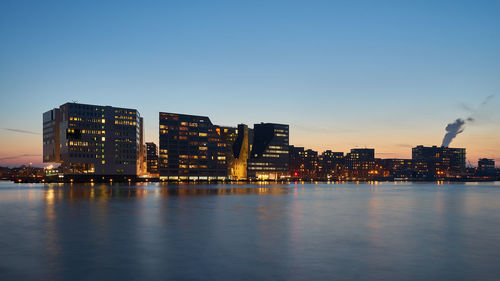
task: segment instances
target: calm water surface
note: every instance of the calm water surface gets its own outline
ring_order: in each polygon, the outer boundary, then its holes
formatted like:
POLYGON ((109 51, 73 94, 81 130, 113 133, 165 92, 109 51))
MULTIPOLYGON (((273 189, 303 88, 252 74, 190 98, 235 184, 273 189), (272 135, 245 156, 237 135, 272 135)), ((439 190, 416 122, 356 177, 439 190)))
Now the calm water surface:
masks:
POLYGON ((0 280, 500 280, 500 183, 425 184, 421 183, 239 185, 170 185, 148 184, 130 186, 110 185, 66 185, 18 184, 0 181, 0 280))

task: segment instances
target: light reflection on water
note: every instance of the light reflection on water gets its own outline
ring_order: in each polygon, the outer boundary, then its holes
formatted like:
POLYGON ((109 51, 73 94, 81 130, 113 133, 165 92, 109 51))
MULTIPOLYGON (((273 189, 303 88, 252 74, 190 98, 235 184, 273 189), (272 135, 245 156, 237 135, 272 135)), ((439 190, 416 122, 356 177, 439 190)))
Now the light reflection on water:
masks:
POLYGON ((473 280, 498 280, 500 259, 498 253, 500 249, 500 183, 457 184, 399 183, 366 183, 336 184, 310 183, 272 184, 170 185, 154 184, 120 185, 90 184, 86 185, 38 184, 16 184, 0 181, 0 280, 144 280, 148 279, 195 280, 473 280))

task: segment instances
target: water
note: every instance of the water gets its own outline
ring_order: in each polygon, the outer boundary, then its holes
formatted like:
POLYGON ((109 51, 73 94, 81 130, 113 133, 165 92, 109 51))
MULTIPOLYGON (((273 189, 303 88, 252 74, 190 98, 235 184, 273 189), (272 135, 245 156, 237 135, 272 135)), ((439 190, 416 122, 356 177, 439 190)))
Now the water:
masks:
POLYGON ((389 183, 355 184, 224 185, 170 185, 148 184, 134 186, 17 184, 0 181, 0 280, 500 280, 500 183, 458 184, 389 183))

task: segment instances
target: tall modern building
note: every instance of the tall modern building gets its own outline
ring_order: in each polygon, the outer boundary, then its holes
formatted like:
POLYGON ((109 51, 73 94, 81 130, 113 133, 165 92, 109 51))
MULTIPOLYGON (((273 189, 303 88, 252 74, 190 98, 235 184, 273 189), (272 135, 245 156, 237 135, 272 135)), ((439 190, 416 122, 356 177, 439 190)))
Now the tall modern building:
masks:
POLYGON ((412 161, 415 169, 416 177, 425 179, 461 177, 465 171, 466 152, 465 148, 460 148, 438 147, 437 146, 427 147, 421 145, 416 147, 412 148, 412 161))
POLYGON ((285 178, 289 178, 289 126, 284 124, 264 123, 254 125, 253 139, 251 152, 248 161, 248 177, 252 179, 270 179, 272 180, 285 178))
POLYGON ((157 146, 155 143, 151 142, 147 142, 146 145, 146 153, 147 173, 150 175, 158 175, 158 151, 157 146))
POLYGON ((222 140, 221 135, 220 128, 214 126, 208 117, 191 115, 159 112, 159 172, 161 180, 222 180, 227 179, 227 143, 222 140))
POLYGON ((142 174, 143 140, 142 119, 136 109, 132 109, 74 103, 66 103, 43 114, 43 161, 47 163, 60 163, 62 172, 66 175, 136 176, 142 174))

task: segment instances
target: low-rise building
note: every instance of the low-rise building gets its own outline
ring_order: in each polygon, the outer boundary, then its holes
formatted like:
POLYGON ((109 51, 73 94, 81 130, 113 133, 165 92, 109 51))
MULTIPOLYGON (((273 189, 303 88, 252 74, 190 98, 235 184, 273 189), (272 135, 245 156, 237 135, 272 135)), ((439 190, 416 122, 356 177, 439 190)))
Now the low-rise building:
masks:
POLYGON ((377 160, 374 156, 374 149, 370 148, 359 148, 353 149, 345 155, 345 161, 346 167, 348 171, 348 179, 361 180, 369 180, 378 178, 382 177, 380 168, 377 160))
POLYGON ((344 170, 344 152, 334 152, 330 150, 326 150, 318 157, 319 163, 319 178, 329 180, 337 180, 342 179, 344 170))
POLYGON ((481 158, 478 162, 477 174, 478 176, 489 177, 495 177, 496 173, 495 166, 495 162, 493 159, 481 158))

